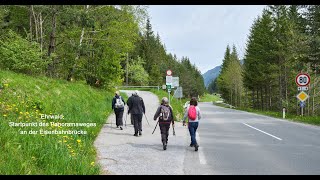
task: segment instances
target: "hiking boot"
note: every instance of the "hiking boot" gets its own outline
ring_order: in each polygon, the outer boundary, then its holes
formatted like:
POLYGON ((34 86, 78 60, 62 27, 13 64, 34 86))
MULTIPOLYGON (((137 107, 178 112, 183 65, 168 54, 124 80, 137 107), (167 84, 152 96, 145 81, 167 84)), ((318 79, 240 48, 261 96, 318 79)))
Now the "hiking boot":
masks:
POLYGON ((142 134, 142 132, 140 130, 139 133, 140 137, 142 134))
POLYGON ((163 145, 163 150, 166 150, 167 148, 167 144, 165 142, 163 145))
POLYGON ((198 150, 199 145, 197 144, 195 144, 194 147, 195 147, 195 151, 199 151, 198 150))
POLYGON ((134 136, 138 137, 138 134, 134 134, 134 136))
POLYGON ((120 126, 120 130, 123 130, 122 126, 121 128, 120 126))

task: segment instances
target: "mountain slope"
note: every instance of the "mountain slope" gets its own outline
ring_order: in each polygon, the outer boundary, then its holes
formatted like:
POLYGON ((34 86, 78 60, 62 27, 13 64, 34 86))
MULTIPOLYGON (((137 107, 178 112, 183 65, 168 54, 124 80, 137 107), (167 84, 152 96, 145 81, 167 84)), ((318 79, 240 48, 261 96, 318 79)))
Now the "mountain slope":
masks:
POLYGON ((209 87, 208 86, 211 82, 213 80, 218 77, 218 74, 219 76, 221 70, 221 66, 216 66, 216 67, 212 69, 207 71, 207 72, 202 75, 204 79, 204 80, 205 87, 209 87))

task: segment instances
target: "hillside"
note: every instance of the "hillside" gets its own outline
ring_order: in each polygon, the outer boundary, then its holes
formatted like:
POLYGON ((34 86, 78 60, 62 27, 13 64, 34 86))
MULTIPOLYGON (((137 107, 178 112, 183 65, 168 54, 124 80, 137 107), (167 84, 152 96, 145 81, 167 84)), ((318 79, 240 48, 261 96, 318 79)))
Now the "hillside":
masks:
POLYGON ((202 75, 204 79, 204 81, 205 87, 209 87, 208 86, 212 81, 213 80, 219 76, 221 68, 221 66, 216 66, 216 67, 212 69, 207 71, 207 72, 202 75))
POLYGON ((96 89, 84 84, 84 82, 69 82, 62 80, 56 80, 44 77, 33 77, 6 71, 0 71, 0 132, 0 174, 99 174, 100 170, 95 161, 96 157, 96 153, 93 147, 93 142, 111 111, 111 100, 113 93, 96 89), (44 134, 45 131, 48 132, 56 131, 65 132, 70 130, 79 132, 76 134, 44 134), (52 123, 75 123, 82 124, 82 126, 69 126, 52 126, 52 123), (48 116, 55 115, 55 119, 41 119, 42 113, 48 116), (37 131, 37 134, 30 134, 30 130, 37 131), (40 127, 41 124, 48 123, 47 127, 40 127), (84 133, 79 134, 80 130, 84 133), (9 126, 15 123, 15 126, 9 126))

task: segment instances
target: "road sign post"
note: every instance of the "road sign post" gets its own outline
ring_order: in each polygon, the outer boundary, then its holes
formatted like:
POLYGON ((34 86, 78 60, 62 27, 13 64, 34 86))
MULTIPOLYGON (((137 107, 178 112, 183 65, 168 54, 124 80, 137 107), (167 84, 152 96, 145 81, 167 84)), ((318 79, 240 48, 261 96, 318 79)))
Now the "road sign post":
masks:
POLYGON ((300 92, 297 96, 298 100, 300 100, 300 103, 299 103, 301 110, 301 114, 303 117, 303 112, 305 105, 305 101, 309 98, 308 94, 303 91, 307 91, 309 89, 308 86, 309 85, 311 80, 310 76, 306 73, 300 73, 296 76, 295 81, 298 87, 298 91, 300 91, 300 92))
POLYGON ((172 84, 172 80, 173 82, 172 78, 173 80, 172 75, 172 71, 171 70, 167 70, 166 73, 167 77, 166 75, 166 85, 168 92, 168 96, 169 104, 170 106, 170 95, 172 84))

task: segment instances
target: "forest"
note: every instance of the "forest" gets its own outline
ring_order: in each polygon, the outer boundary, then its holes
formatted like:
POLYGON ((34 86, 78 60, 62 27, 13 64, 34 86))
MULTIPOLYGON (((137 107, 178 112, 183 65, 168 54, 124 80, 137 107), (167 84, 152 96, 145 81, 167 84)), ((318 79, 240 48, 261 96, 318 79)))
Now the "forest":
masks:
POLYGON ((263 111, 275 111, 280 112, 285 108, 287 112, 292 114, 301 115, 301 110, 299 106, 299 101, 296 96, 299 93, 295 79, 298 73, 307 73, 311 76, 311 81, 306 92, 309 97, 306 101, 305 111, 305 115, 310 116, 319 116, 320 114, 320 56, 320 5, 270 5, 265 8, 261 14, 254 21, 247 39, 246 48, 243 60, 240 61, 235 46, 226 48, 221 72, 218 78, 210 84, 209 91, 215 91, 220 93, 226 102, 236 107, 245 107, 263 111))
POLYGON ((7 70, 34 76, 43 76, 70 81, 81 81, 93 87, 110 90, 123 85, 148 86, 162 86, 165 82, 166 70, 171 69, 174 77, 178 76, 185 97, 203 95, 205 91, 202 75, 196 66, 186 56, 179 58, 174 54, 168 53, 158 33, 153 32, 148 11, 148 6, 110 5, 11 5, 0 7, 0 70, 7 70))

